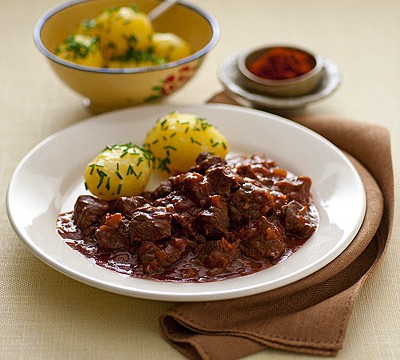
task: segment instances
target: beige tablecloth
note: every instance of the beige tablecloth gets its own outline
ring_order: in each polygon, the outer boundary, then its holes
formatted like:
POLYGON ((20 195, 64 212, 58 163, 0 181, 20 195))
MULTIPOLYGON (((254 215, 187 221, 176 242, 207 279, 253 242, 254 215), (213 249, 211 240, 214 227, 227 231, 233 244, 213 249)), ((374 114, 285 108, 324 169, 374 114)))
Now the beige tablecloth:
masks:
MULTIPOLYGON (((55 0, 21 2, 5 0, 0 2, 1 17, 2 49, 0 59, 0 119, 2 128, 0 162, 0 177, 2 206, 0 210, 1 239, 0 246, 0 359, 109 359, 117 356, 126 359, 182 359, 183 357, 162 338, 158 325, 158 317, 174 304, 170 303, 137 299, 105 292, 80 283, 53 270, 31 254, 14 233, 7 219, 5 201, 7 186, 13 171, 23 156, 35 145, 49 135, 92 115, 81 104, 81 98, 64 87, 52 73, 32 42, 32 30, 37 19, 45 11, 59 2, 55 0)), ((286 1, 252 0, 240 4, 227 0, 193 0, 192 2, 213 14, 220 24, 222 32, 217 46, 208 57, 195 79, 182 90, 165 101, 170 104, 202 104, 221 88, 215 71, 225 58, 234 52, 267 43, 293 43, 314 49, 335 62, 342 72, 343 82, 337 92, 330 97, 305 109, 308 114, 318 114, 364 121, 384 126, 391 131, 395 177, 397 183, 400 166, 399 160, 400 68, 400 47, 396 46, 399 32, 400 4, 397 0, 378 2, 371 0, 341 0, 326 2, 315 0, 290 0, 286 1)), ((400 359, 400 273, 399 212, 396 207, 393 235, 384 260, 365 285, 356 303, 343 347, 336 359, 400 359)), ((291 359, 308 357, 274 350, 266 350, 248 357, 248 359, 291 359)))

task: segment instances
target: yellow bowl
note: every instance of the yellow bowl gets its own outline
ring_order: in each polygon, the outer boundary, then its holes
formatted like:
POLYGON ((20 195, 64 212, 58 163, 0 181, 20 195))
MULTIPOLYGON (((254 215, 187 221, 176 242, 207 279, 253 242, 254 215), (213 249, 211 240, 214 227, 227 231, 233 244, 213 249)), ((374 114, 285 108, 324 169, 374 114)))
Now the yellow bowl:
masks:
POLYGON ((65 84, 78 93, 84 96, 86 101, 94 112, 100 112, 140 104, 167 96, 179 89, 191 79, 201 65, 206 55, 215 45, 219 37, 220 31, 218 24, 211 16, 201 9, 181 2, 153 21, 153 25, 156 32, 171 32, 178 35, 188 42, 193 50, 192 54, 185 58, 163 65, 139 68, 99 68, 83 66, 65 60, 55 55, 55 49, 63 40, 74 32, 77 26, 82 20, 95 17, 103 10, 113 6, 128 6, 134 4, 144 13, 148 13, 161 2, 157 0, 79 0, 65 3, 49 11, 42 16, 37 23, 34 30, 34 39, 37 47, 46 57, 55 73, 65 84))

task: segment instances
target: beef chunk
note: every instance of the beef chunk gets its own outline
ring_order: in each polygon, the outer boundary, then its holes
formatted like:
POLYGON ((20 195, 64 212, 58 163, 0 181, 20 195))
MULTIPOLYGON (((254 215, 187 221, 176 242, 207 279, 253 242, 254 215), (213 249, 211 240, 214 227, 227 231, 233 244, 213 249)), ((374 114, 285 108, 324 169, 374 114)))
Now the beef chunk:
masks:
POLYGON ((307 206, 304 206, 300 203, 294 200, 287 205, 285 220, 285 227, 288 233, 290 233, 299 237, 307 237, 311 235, 315 230, 316 226, 315 221, 312 217, 307 206))
POLYGON ((231 168, 225 166, 219 165, 212 165, 206 172, 206 177, 209 182, 211 186, 211 192, 222 196, 225 198, 229 198, 232 192, 238 189, 240 185, 240 180, 239 176, 235 174, 231 168))
POLYGON ((245 163, 247 164, 241 164, 237 165, 236 170, 237 174, 243 177, 246 177, 252 179, 257 179, 257 176, 255 172, 254 171, 253 166, 249 163, 245 163))
POLYGON ((210 189, 209 182, 205 181, 204 176, 198 173, 194 172, 191 172, 179 175, 178 175, 173 178, 173 188, 196 203, 199 207, 205 207, 209 202, 210 189))
POLYGON ((74 206, 74 210, 73 219, 76 225, 82 230, 84 235, 87 235, 93 230, 92 227, 101 222, 102 218, 108 210, 108 202, 94 197, 89 195, 82 195, 78 197, 78 198, 74 206))
POLYGON ((198 231, 196 224, 195 225, 196 216, 199 211, 194 209, 193 212, 176 213, 172 215, 173 219, 173 224, 178 230, 181 234, 193 240, 203 241, 198 231))
POLYGON ((172 192, 172 181, 169 179, 162 181, 157 188, 153 191, 144 193, 144 196, 152 200, 156 200, 157 199, 166 197, 168 194, 172 192))
POLYGON ((200 254, 198 260, 205 266, 209 268, 215 268, 227 270, 231 266, 232 262, 238 255, 238 242, 232 243, 228 241, 224 238, 218 240, 208 241, 202 246, 200 254))
POLYGON ((189 245, 188 240, 183 238, 174 238, 167 242, 159 244, 148 241, 143 242, 139 248, 138 253, 139 258, 143 266, 143 271, 148 274, 161 272, 181 259, 185 254, 189 245))
POLYGON ((192 208, 197 207, 196 203, 189 198, 182 195, 175 191, 174 191, 164 197, 157 199, 151 203, 152 205, 157 207, 162 206, 160 207, 165 207, 171 212, 178 212, 178 213, 190 210, 192 208))
POLYGON ((232 222, 240 222, 258 218, 266 214, 273 205, 273 198, 268 190, 249 183, 245 183, 232 195, 229 204, 229 209, 232 222))
POLYGON ((174 209, 177 213, 181 213, 186 212, 186 211, 191 212, 192 209, 197 209, 196 203, 192 201, 192 200, 181 195, 175 195, 172 199, 171 197, 170 203, 173 205, 174 209))
POLYGON ((272 191, 270 192, 274 200, 273 209, 273 210, 276 215, 280 217, 284 217, 286 210, 286 206, 288 202, 287 196, 282 193, 278 191, 272 191))
POLYGON ((114 204, 114 211, 122 213, 125 216, 131 217, 131 216, 136 209, 148 203, 148 200, 141 196, 134 196, 132 197, 122 197, 116 200, 114 204))
POLYGON ((283 234, 281 229, 277 225, 270 222, 265 217, 261 217, 260 220, 253 220, 248 223, 246 227, 241 228, 238 234, 239 238, 241 239, 240 248, 243 254, 255 260, 259 260, 268 259, 273 260, 279 258, 283 253, 285 249, 285 244, 283 240, 283 234))
POLYGON ((215 195, 210 197, 211 205, 208 209, 203 210, 197 215, 196 220, 197 225, 200 231, 204 234, 207 239, 218 239, 224 236, 228 232, 229 224, 230 224, 229 217, 228 209, 226 204, 219 195, 215 195))
POLYGON ((129 225, 130 240, 133 242, 140 241, 155 241, 171 237, 171 225, 172 215, 167 211, 165 207, 154 207, 148 204, 135 211, 132 215, 129 225))
POLYGON ((311 183, 312 183, 310 178, 305 176, 299 176, 292 180, 277 181, 274 185, 291 200, 295 200, 303 204, 307 204, 310 194, 311 183))
POLYGON ((124 221, 120 213, 116 213, 111 215, 106 216, 104 224, 99 227, 95 232, 95 237, 98 241, 99 246, 103 249, 108 250, 121 250, 126 249, 129 244, 127 227, 126 221, 124 221))
POLYGON ((190 171, 199 173, 203 175, 204 175, 209 168, 214 165, 225 165, 226 163, 224 159, 219 156, 213 156, 208 153, 202 153, 197 157, 196 162, 197 165, 191 168, 190 171))
POLYGON ((201 212, 201 208, 198 208, 196 204, 191 200, 181 195, 175 195, 171 200, 173 207, 174 211, 172 211, 172 223, 175 228, 185 236, 193 240, 198 238, 199 236, 197 228, 195 224, 196 217, 199 212, 201 212))

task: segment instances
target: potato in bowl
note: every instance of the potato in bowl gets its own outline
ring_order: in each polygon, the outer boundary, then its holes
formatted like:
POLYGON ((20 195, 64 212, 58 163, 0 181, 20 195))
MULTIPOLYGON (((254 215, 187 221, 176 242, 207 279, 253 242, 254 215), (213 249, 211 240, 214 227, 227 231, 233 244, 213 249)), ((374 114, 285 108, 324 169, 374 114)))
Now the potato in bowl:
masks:
POLYGON ((187 42, 181 37, 173 33, 155 32, 149 17, 135 6, 112 7, 104 9, 96 17, 82 20, 73 34, 69 35, 55 50, 56 55, 67 61, 77 64, 91 67, 110 68, 148 67, 166 64, 189 56, 193 52, 187 42))

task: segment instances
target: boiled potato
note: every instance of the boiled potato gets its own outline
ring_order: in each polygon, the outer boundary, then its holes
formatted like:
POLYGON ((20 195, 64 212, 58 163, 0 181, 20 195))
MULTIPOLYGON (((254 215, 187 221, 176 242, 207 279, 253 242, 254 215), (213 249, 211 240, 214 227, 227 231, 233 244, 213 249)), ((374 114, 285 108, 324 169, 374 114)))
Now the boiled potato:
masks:
POLYGON ((96 20, 99 30, 100 44, 103 52, 108 58, 123 56, 131 47, 137 50, 145 51, 151 46, 151 37, 154 31, 151 23, 145 14, 131 7, 121 7, 106 10, 100 14, 96 20))
POLYGON ((105 9, 98 16, 80 21, 73 34, 57 47, 56 54, 69 61, 88 66, 110 68, 138 68, 163 65, 171 61, 175 61, 191 54, 191 49, 187 42, 173 33, 155 33, 152 24, 147 15, 140 11, 135 5, 130 6, 114 7, 105 9))
POLYGON ((103 58, 101 53, 98 47, 98 42, 96 37, 89 36, 85 35, 77 34, 68 37, 56 50, 56 55, 64 59, 81 65, 95 67, 101 67, 103 63, 103 58))
POLYGON ((152 172, 153 164, 153 156, 145 149, 129 142, 128 144, 114 145, 110 147, 106 147, 94 160, 89 163, 85 171, 84 176, 86 187, 93 195, 105 200, 111 200, 123 196, 132 196, 141 194, 144 190, 152 172))
POLYGON ((154 54, 158 56, 166 58, 169 61, 175 61, 188 56, 191 54, 191 50, 187 42, 178 36, 172 33, 154 33, 152 40, 152 46, 154 54))
POLYGON ((144 146, 153 153, 155 160, 155 167, 159 170, 174 174, 182 173, 188 171, 191 166, 195 165, 195 161, 199 154, 203 152, 207 152, 216 155, 225 156, 228 151, 227 142, 224 136, 211 124, 205 119, 192 114, 173 112, 158 119, 157 123, 147 134, 144 146))
POLYGON ((95 18, 91 19, 85 19, 80 22, 75 31, 74 34, 80 34, 94 37, 98 37, 99 35, 99 29, 98 24, 95 18))

